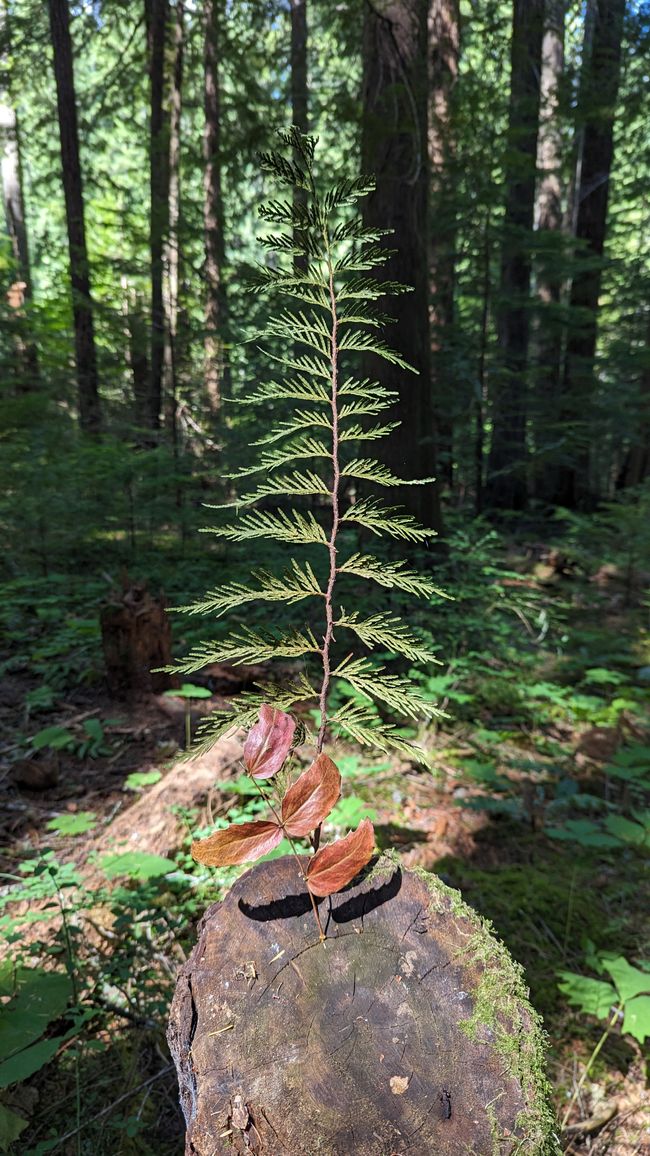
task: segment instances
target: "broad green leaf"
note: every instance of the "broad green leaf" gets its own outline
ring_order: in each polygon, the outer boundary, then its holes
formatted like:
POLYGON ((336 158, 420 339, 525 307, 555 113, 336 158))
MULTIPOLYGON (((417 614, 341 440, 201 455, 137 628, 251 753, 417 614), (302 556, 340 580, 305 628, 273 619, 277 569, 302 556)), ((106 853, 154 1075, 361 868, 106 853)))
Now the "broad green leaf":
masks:
POLYGON ((29 1121, 16 1113, 0 1102, 0 1151, 4 1152, 8 1152, 13 1141, 15 1141, 28 1125, 29 1121))
POLYGON ((622 1030, 629 1033, 642 1045, 650 1035, 650 995, 639 995, 627 1001, 624 1008, 624 1018, 622 1030))
POLYGON ((68 973, 57 971, 46 971, 42 969, 18 967, 11 977, 3 968, 2 995, 11 995, 9 1002, 0 1008, 0 1059, 5 1059, 39 1038, 51 1021, 57 1018, 65 1011, 72 994, 72 985, 68 973))
POLYGON ((114 854, 103 857, 100 862, 100 866, 110 880, 124 875, 132 879, 145 880, 165 875, 176 870, 176 864, 170 859, 149 853, 137 851, 129 851, 127 852, 114 854))
POLYGON ((46 825, 47 829, 66 836, 81 834, 93 829, 96 824, 96 814, 93 812, 80 812, 62 815, 51 819, 46 825))
POLYGON ((31 738, 31 745, 36 750, 47 748, 58 750, 63 749, 74 743, 74 738, 70 731, 61 726, 51 726, 40 731, 31 738))
POLYGON ((0 1064, 0 1088, 6 1088, 16 1083, 22 1082, 48 1063, 55 1055, 61 1044, 67 1037, 66 1035, 40 1041, 22 1050, 0 1064))
POLYGON ((174 689, 164 692, 166 696, 193 699, 211 698, 212 693, 210 690, 204 687, 188 683, 184 683, 179 689, 174 689))
POLYGON ((162 775, 160 771, 153 770, 146 772, 134 772, 127 776, 124 785, 127 789, 135 791, 148 786, 153 785, 161 779, 162 775))
POLYGON ((614 982, 619 993, 621 1000, 625 1003, 632 998, 641 994, 650 994, 650 974, 633 966, 622 956, 611 958, 602 958, 603 966, 614 982))
POLYGON ((643 826, 628 819, 620 815, 607 815, 604 820, 604 824, 608 831, 623 842, 637 846, 641 846, 645 842, 646 832, 643 826))
POLYGON ((617 1004, 618 1000, 616 991, 612 984, 574 973, 565 971, 557 973, 560 977, 559 988, 567 998, 569 1003, 586 1013, 601 1019, 607 1018, 610 1013, 610 1009, 617 1004))

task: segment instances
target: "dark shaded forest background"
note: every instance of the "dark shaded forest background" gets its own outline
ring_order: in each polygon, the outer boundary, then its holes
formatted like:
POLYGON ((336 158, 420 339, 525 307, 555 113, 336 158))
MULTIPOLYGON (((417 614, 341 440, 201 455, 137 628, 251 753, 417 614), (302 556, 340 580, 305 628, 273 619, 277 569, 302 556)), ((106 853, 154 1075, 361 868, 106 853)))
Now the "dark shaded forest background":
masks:
MULTIPOLYGON (((290 123, 318 137, 317 168, 323 186, 367 172, 377 180, 362 209, 368 227, 393 230, 385 276, 413 290, 388 301, 386 339, 419 373, 368 356, 361 372, 399 394, 385 463, 400 477, 438 480, 389 494, 438 535, 407 551, 455 600, 378 595, 434 645, 443 665, 414 663, 407 675, 446 715, 403 732, 427 748, 435 773, 350 745, 337 752, 345 789, 331 821, 339 835, 371 814, 380 849, 397 848, 406 862, 437 871, 493 923, 524 971, 551 1040, 550 1073, 566 1151, 576 1156, 650 1156, 646 1066, 650 1023, 649 835, 650 519, 650 5, 628 0, 0 0, 0 130, 4 227, 0 234, 0 901, 0 1010, 14 1019, 8 1052, 0 1032, 0 1151, 32 1156, 178 1156, 183 1130, 163 1031, 177 969, 194 942, 195 921, 233 880, 233 871, 206 872, 188 854, 196 831, 258 814, 259 802, 237 775, 237 745, 228 739, 211 761, 177 762, 198 717, 261 675, 221 666, 196 675, 185 699, 112 682, 100 626, 107 604, 128 613, 143 600, 166 659, 218 634, 220 623, 166 616, 164 603, 187 603, 218 583, 287 561, 284 545, 243 545, 198 532, 214 517, 204 506, 237 498, 236 472, 251 463, 278 409, 244 403, 273 374, 255 339, 278 304, 248 292, 249 273, 266 260, 258 205, 277 193, 256 159, 290 123), (33 1018, 42 999, 52 1014, 33 1018)), ((235 625, 269 626, 265 606, 241 611, 235 625)), ((352 500, 373 494, 361 480, 352 500)))

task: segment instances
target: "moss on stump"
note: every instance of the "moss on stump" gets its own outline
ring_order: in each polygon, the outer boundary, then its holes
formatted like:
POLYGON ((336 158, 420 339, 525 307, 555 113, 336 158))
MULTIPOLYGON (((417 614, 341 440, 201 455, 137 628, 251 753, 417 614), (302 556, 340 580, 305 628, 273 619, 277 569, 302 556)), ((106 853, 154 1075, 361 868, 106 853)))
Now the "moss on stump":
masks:
POLYGON ((222 1153, 279 1156, 550 1156, 558 1151, 544 1070, 543 1039, 537 1015, 529 1005, 520 970, 483 921, 454 892, 429 873, 404 870, 392 857, 383 857, 361 882, 319 904, 328 939, 320 944, 311 905, 294 858, 279 859, 249 870, 202 919, 198 943, 181 972, 172 1006, 168 1038, 178 1073, 187 1130, 185 1156, 217 1156, 222 1153))

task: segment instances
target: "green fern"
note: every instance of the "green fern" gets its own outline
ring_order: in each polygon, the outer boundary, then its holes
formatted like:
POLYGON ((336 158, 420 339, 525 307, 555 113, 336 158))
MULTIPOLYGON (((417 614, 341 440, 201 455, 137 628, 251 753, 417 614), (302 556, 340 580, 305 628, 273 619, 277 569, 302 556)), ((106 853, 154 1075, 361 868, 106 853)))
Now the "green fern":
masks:
POLYGON ((376 707, 411 723, 436 713, 405 676, 389 671, 369 657, 349 654, 337 663, 332 650, 346 633, 366 648, 392 652, 411 662, 437 661, 429 646, 393 614, 348 612, 340 605, 351 580, 364 580, 419 597, 445 596, 430 579, 405 565, 352 551, 344 554, 340 530, 355 523, 377 535, 418 544, 431 538, 434 532, 420 526, 412 516, 373 497, 363 497, 342 509, 340 491, 343 477, 387 488, 422 483, 402 480, 376 458, 354 456, 356 444, 388 437, 398 421, 362 422, 391 408, 396 396, 373 381, 343 374, 341 361, 370 352, 407 371, 410 365, 377 336, 386 319, 374 303, 388 294, 405 292, 404 286, 376 279, 373 271, 390 253, 379 244, 386 231, 366 229, 358 209, 341 220, 341 208, 355 204, 373 188, 369 179, 339 181, 321 197, 313 181, 314 139, 293 129, 280 135, 295 161, 275 152, 262 154, 261 165, 282 186, 306 190, 307 204, 275 199, 260 208, 261 219, 281 228, 264 239, 265 247, 276 253, 277 267, 259 266, 250 289, 255 293, 271 289, 301 304, 278 311, 255 340, 270 340, 285 352, 266 352, 280 372, 240 401, 244 405, 293 404, 254 445, 260 450, 252 464, 230 476, 234 484, 260 473, 260 481, 215 509, 236 509, 235 518, 205 530, 234 543, 260 539, 323 550, 323 576, 310 563, 291 558, 282 574, 254 571, 251 583, 229 582, 184 609, 189 614, 225 615, 258 601, 294 604, 316 598, 319 606, 309 617, 310 627, 285 633, 237 628, 221 643, 200 645, 170 671, 189 675, 211 662, 254 663, 276 659, 302 659, 308 672, 287 685, 270 684, 240 696, 229 712, 210 716, 200 725, 200 750, 231 728, 250 725, 262 701, 287 709, 315 699, 321 707, 317 746, 321 751, 327 729, 351 740, 425 761, 422 751, 399 732, 399 724, 383 720, 376 707), (260 500, 289 498, 316 498, 327 513, 324 525, 312 509, 255 509, 260 500), (347 684, 351 697, 328 716, 328 701, 333 678, 347 684), (299 268, 293 260, 298 254, 307 256, 307 268, 299 268))

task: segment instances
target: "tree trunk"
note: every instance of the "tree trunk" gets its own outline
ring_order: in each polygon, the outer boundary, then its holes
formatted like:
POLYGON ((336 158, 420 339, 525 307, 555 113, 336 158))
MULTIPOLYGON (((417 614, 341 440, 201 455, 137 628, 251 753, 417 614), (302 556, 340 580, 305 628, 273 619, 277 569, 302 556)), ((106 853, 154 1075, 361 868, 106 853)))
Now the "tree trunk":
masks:
POLYGON ((169 120, 165 104, 165 66, 169 7, 168 0, 145 0, 146 9, 150 87, 150 269, 151 283, 151 337, 150 370, 146 427, 154 431, 160 428, 165 341, 164 269, 165 244, 169 227, 169 120))
MULTIPOLYGON (((291 26, 291 92, 292 124, 304 134, 308 133, 308 55, 307 0, 290 0, 291 26)), ((294 208, 304 208, 307 203, 307 195, 305 190, 294 188, 293 195, 294 208)), ((295 255, 294 265, 297 271, 305 271, 307 267, 307 257, 304 253, 295 255)), ((299 230, 294 230, 294 245, 300 245, 301 235, 299 230)))
POLYGON ((526 462, 527 365, 528 360, 531 263, 531 239, 534 217, 536 160, 539 112, 544 0, 514 0, 511 51, 511 80, 507 147, 504 161, 505 207, 499 300, 497 319, 500 353, 493 377, 493 432, 488 464, 486 504, 494 508, 516 510, 524 508, 527 499, 526 462))
POLYGON ((536 216, 538 232, 538 257, 537 286, 540 306, 538 316, 535 424, 535 448, 539 463, 536 472, 535 492, 538 497, 548 499, 552 494, 555 465, 553 447, 561 435, 557 425, 557 411, 562 365, 562 324, 560 315, 563 280, 561 249, 564 225, 562 190, 563 145, 560 118, 562 88, 564 76, 564 35, 566 0, 547 0, 542 55, 540 121, 537 153, 538 177, 536 216))
POLYGON ((582 124, 582 148, 576 232, 579 247, 576 258, 578 264, 573 279, 570 302, 573 315, 568 336, 560 411, 561 420, 574 439, 572 456, 556 471, 555 502, 570 508, 589 508, 595 500, 589 469, 590 439, 587 419, 591 406, 598 327, 598 314, 606 234, 610 176, 613 157, 613 130, 620 78, 622 36, 626 0, 596 0, 591 54, 582 71, 578 115, 582 124))
POLYGON ((177 422, 176 417, 178 386, 177 378, 178 360, 177 338, 181 255, 179 233, 181 214, 181 128, 185 21, 184 0, 176 0, 173 27, 173 61, 171 73, 169 133, 169 203, 168 216, 169 228, 166 246, 165 325, 165 369, 164 376, 166 405, 173 442, 176 443, 177 422))
POLYGON ((25 321, 23 306, 31 301, 32 291, 28 240, 23 190, 19 127, 17 114, 11 102, 11 94, 7 92, 7 104, 0 102, 0 132, 4 141, 1 171, 4 210, 13 263, 14 278, 8 294, 10 304, 15 310, 15 342, 19 371, 17 377, 17 392, 27 392, 39 384, 39 373, 37 348, 29 329, 29 320, 25 321))
MULTIPOLYGON (((427 103, 427 0, 377 0, 366 5, 364 21, 362 170, 376 176, 376 190, 365 199, 364 217, 367 227, 394 229, 387 246, 394 251, 380 275, 405 284, 414 291, 390 299, 389 311, 394 320, 385 328, 387 342, 419 372, 417 378, 373 355, 365 357, 364 373, 397 394, 395 413, 402 423, 387 442, 388 462, 396 474, 408 479, 432 477, 436 471, 431 386, 431 358, 427 256, 428 222, 427 103)), ((438 489, 432 484, 403 488, 398 498, 411 513, 440 534, 442 526, 438 489)))
POLYGON ((204 0, 205 37, 204 42, 204 112, 205 116, 203 145, 205 166, 204 177, 204 230, 206 295, 204 352, 205 356, 204 383, 206 398, 214 415, 220 411, 222 394, 228 387, 228 374, 224 344, 227 322, 227 302, 223 274, 225 260, 224 221, 221 181, 221 104, 219 74, 221 0, 204 0))
POLYGON ((646 341, 643 351, 644 363, 641 375, 639 404, 637 418, 636 433, 628 450, 621 474, 619 487, 631 487, 639 485, 650 477, 650 319, 649 317, 646 341))
POLYGON ((86 432, 93 434, 99 433, 101 418, 89 267, 85 230, 83 193, 69 13, 68 0, 49 0, 49 9, 57 103, 69 253, 80 426, 86 432))
POLYGON ((387 1156, 403 1152, 455 1156, 461 1153, 549 1156, 556 1152, 546 1097, 541 1034, 536 1015, 528 1004, 519 969, 456 893, 428 873, 404 871, 388 856, 361 882, 319 903, 328 938, 321 944, 305 886, 294 858, 277 859, 243 874, 222 902, 211 906, 199 928, 200 941, 179 975, 167 1036, 177 1069, 187 1129, 185 1156, 217 1156, 229 1153, 287 1156, 387 1156))
POLYGON ((455 249, 457 224, 454 190, 455 129, 453 123, 452 98, 458 74, 459 58, 459 0, 430 0, 428 19, 429 66, 428 87, 428 150, 432 214, 428 248, 431 342, 431 367, 434 413, 438 447, 437 454, 440 475, 451 488, 453 480, 453 391, 450 387, 450 350, 454 311, 455 249))
POLYGON ((163 597, 151 597, 144 583, 131 583, 125 578, 124 589, 101 608, 100 617, 103 650, 109 690, 115 697, 122 698, 165 691, 176 683, 171 676, 154 669, 171 662, 171 624, 166 612, 166 604, 163 597))

